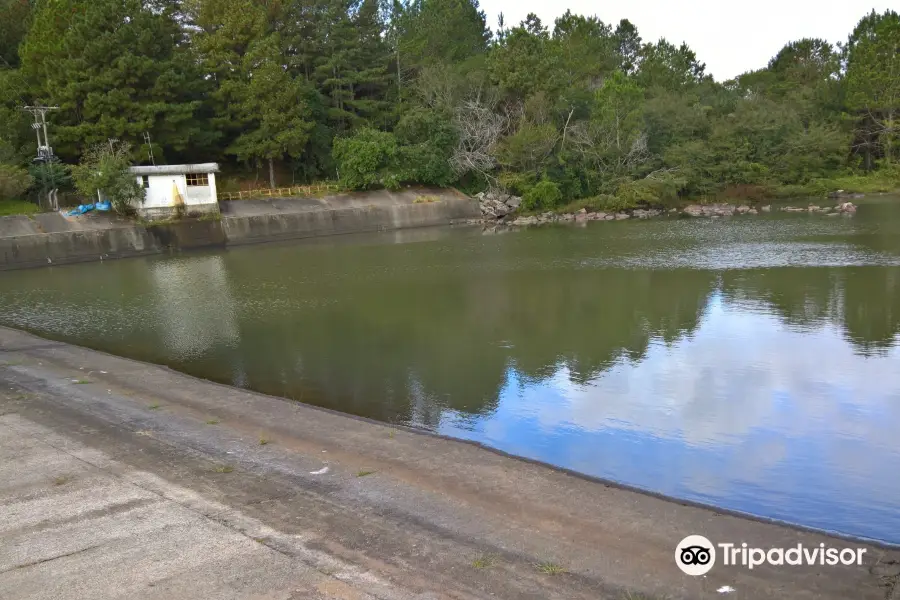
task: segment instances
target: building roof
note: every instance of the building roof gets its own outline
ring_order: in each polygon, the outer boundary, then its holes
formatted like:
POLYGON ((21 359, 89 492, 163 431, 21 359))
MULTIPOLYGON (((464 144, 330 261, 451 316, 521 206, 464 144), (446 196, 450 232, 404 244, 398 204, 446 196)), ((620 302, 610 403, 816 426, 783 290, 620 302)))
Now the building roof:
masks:
POLYGON ((129 168, 129 172, 135 175, 159 175, 178 174, 201 173, 215 173, 219 171, 219 167, 217 163, 204 163, 200 164, 165 165, 153 166, 135 166, 129 168))

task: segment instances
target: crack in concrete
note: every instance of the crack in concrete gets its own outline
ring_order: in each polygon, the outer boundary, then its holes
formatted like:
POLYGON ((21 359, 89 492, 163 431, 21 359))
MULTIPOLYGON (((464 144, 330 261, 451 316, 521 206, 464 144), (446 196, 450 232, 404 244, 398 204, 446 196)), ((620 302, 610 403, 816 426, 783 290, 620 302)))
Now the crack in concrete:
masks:
POLYGON ((4 574, 11 571, 22 569, 42 564, 63 558, 74 556, 103 546, 103 544, 97 544, 70 552, 54 556, 17 565, 5 570, 0 571, 0 575, 4 574))

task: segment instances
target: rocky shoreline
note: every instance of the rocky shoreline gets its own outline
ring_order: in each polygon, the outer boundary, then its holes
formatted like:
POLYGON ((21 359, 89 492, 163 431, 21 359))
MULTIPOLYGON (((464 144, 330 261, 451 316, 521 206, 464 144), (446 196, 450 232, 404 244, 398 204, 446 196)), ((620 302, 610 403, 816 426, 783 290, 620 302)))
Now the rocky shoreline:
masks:
POLYGON ((573 213, 559 213, 548 211, 540 214, 524 215, 518 214, 523 199, 513 196, 481 193, 476 195, 482 215, 482 219, 468 219, 465 223, 498 226, 520 227, 564 222, 613 221, 632 219, 645 219, 664 216, 717 218, 744 215, 755 215, 774 212, 821 214, 828 216, 849 215, 855 214, 857 207, 846 198, 858 198, 862 195, 848 195, 838 192, 829 197, 839 200, 835 206, 821 206, 810 203, 807 207, 788 206, 773 208, 770 204, 757 207, 746 205, 735 205, 723 203, 707 204, 693 204, 667 210, 656 208, 639 208, 613 212, 593 211, 583 208, 573 213))

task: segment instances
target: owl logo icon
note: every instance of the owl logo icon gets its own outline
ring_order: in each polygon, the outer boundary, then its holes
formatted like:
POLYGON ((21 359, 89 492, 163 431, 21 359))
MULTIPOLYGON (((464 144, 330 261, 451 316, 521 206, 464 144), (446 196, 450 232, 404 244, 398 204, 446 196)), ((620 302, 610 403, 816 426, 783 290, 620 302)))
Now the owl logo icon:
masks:
POLYGON ((715 564, 716 553, 714 544, 707 538, 697 535, 690 535, 682 540, 676 547, 675 558, 677 566, 687 575, 696 576, 704 575, 710 571, 715 564))

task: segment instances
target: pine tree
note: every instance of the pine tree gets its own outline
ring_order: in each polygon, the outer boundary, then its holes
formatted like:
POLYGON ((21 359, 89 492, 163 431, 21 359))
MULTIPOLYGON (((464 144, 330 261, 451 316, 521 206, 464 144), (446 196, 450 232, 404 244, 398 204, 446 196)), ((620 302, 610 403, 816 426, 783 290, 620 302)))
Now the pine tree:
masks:
POLYGON ((30 24, 33 3, 29 0, 0 0, 0 68, 14 68, 19 64, 18 48, 26 33, 30 24))
POLYGON ((185 47, 183 34, 169 10, 150 10, 139 0, 57 0, 40 4, 21 50, 22 68, 33 101, 58 105, 61 110, 54 114, 54 137, 57 153, 74 157, 85 146, 113 138, 137 140, 146 131, 150 131, 155 143, 176 151, 208 147, 217 135, 196 117, 207 85, 185 47))
POLYGON ((212 121, 216 128, 226 133, 226 152, 245 162, 268 162, 270 186, 275 187, 274 162, 286 158, 297 158, 303 155, 315 125, 311 117, 310 96, 315 93, 302 77, 294 77, 290 71, 282 39, 274 30, 277 23, 277 15, 254 0, 201 0, 194 17, 196 25, 201 28, 194 41, 194 48, 204 68, 212 77, 215 87, 211 95, 212 121))
POLYGON ((900 134, 900 14, 889 10, 882 15, 873 12, 861 21, 851 36, 847 46, 847 106, 861 117, 861 126, 865 130, 867 167, 871 167, 872 145, 880 144, 882 157, 889 165, 897 152, 897 139, 900 134))
POLYGON ((276 33, 256 42, 243 59, 243 72, 249 74, 235 89, 238 100, 232 108, 232 113, 241 125, 241 132, 229 147, 228 152, 243 161, 267 160, 269 168, 270 187, 275 187, 274 162, 287 156, 296 158, 303 154, 315 125, 306 99, 312 91, 302 80, 294 78, 287 71, 282 58, 280 40, 276 33))
POLYGON ((384 31, 377 0, 328 0, 323 12, 314 15, 320 20, 318 31, 323 43, 314 56, 311 77, 320 93, 329 99, 329 120, 336 131, 343 131, 365 124, 384 126, 389 107, 385 97, 391 84, 387 69, 390 58, 389 51, 382 35, 384 31))

